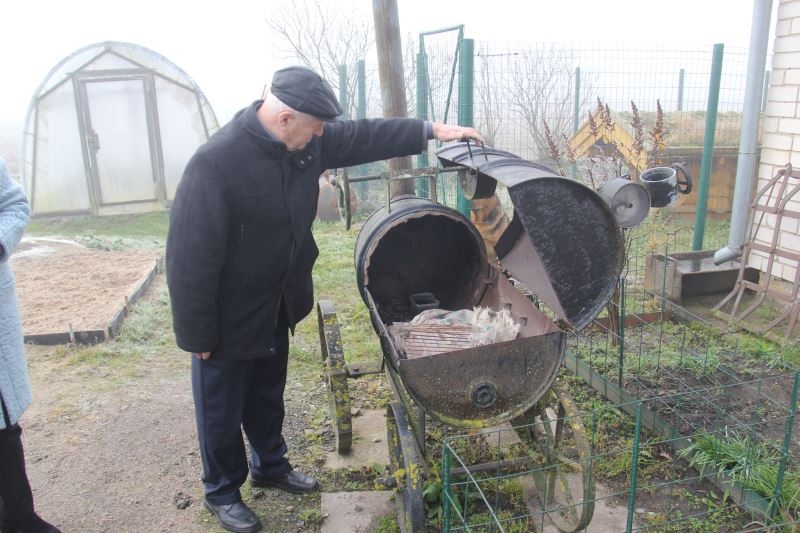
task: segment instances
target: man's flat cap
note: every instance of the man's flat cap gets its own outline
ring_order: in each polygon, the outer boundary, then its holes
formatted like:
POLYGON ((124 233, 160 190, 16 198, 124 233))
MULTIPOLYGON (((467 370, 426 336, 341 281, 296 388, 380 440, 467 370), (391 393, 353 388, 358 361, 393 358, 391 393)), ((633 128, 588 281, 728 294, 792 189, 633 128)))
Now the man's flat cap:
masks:
POLYGON ((327 122, 334 122, 338 116, 342 114, 342 110, 331 86, 320 75, 305 67, 293 66, 276 71, 273 76, 271 91, 279 100, 296 110, 313 116, 327 122))

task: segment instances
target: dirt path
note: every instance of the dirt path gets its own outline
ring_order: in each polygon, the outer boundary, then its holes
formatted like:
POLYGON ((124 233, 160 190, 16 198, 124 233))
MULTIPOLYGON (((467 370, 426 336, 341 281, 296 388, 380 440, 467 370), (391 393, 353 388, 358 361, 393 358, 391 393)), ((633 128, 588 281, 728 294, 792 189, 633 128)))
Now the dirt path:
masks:
POLYGON ((187 356, 176 353, 155 354, 144 369, 118 371, 114 369, 79 369, 58 357, 60 348, 29 346, 28 353, 34 402, 21 421, 29 475, 38 512, 54 521, 66 532, 171 531, 180 532, 205 531, 202 522, 200 473, 187 356))
MULTIPOLYGON (((139 532, 214 533, 223 531, 202 505, 201 463, 198 454, 190 378, 190 356, 169 342, 162 348, 133 355, 110 351, 110 340, 87 349, 64 346, 26 346, 34 401, 21 420, 28 473, 33 489, 36 509, 42 516, 59 526, 64 532, 139 532)), ((287 413, 283 433, 297 460, 301 458, 311 414, 322 408, 325 383, 309 384, 295 380, 291 363, 286 393, 287 413)), ((244 497, 254 503, 267 532, 311 532, 318 529, 305 523, 295 510, 301 506, 300 497, 277 491, 252 490, 245 484, 244 497)), ((145 303, 164 294, 165 286, 164 274, 158 274, 139 302, 145 303)), ((306 497, 302 505, 318 508, 318 494, 306 497)), ((30 264, 24 273, 16 278, 31 278, 35 270, 30 264)), ((28 279, 23 281, 29 294, 42 290, 31 286, 28 279)), ((137 279, 135 269, 130 273, 137 279)))
MULTIPOLYGON (((71 364, 63 355, 64 347, 28 346, 34 402, 21 421, 29 475, 37 509, 41 515, 57 524, 65 533, 134 532, 217 533, 223 531, 202 505, 201 467, 197 447, 189 373, 190 357, 174 347, 157 354, 147 354, 140 365, 105 365, 71 364)), ((265 532, 314 532, 318 527, 305 523, 297 511, 302 506, 318 508, 319 493, 302 497, 272 490, 251 489, 245 484, 244 495, 261 517, 265 532)), ((324 387, 310 389, 293 379, 291 367, 286 396, 287 416, 284 425, 284 435, 296 460, 302 457, 309 414, 321 408, 324 387)), ((163 275, 158 275, 155 284, 163 283, 163 275)))
MULTIPOLYGON (((83 357, 96 357, 90 361, 75 360, 76 349, 65 346, 26 346, 34 401, 21 420, 28 472, 38 512, 67 532, 204 531, 203 520, 208 518, 197 503, 202 498, 189 373, 189 357, 174 346, 142 356, 121 356, 109 351, 105 342, 81 353, 83 357)), ((25 335, 81 330, 105 328, 156 261, 159 254, 139 251, 102 252, 61 238, 24 239, 11 258, 25 335)), ((144 301, 163 290, 165 277, 160 273, 143 297, 144 301)))

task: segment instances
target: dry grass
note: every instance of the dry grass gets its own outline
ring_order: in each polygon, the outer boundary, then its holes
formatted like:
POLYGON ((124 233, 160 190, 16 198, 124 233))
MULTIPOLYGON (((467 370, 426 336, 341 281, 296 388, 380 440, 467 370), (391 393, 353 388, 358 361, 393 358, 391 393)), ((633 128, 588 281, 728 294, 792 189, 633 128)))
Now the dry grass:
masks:
MULTIPOLYGON (((666 131, 665 143, 667 147, 701 146, 704 139, 707 113, 699 110, 694 112, 673 112, 664 114, 664 124, 666 131)), ((740 138, 741 126, 741 113, 726 112, 717 114, 714 146, 738 146, 740 138)), ((634 114, 630 112, 620 112, 616 114, 618 118, 617 125, 625 128, 633 134, 631 125, 634 119, 634 114)), ((639 117, 646 129, 652 128, 656 122, 657 112, 650 112, 638 111, 639 117)))

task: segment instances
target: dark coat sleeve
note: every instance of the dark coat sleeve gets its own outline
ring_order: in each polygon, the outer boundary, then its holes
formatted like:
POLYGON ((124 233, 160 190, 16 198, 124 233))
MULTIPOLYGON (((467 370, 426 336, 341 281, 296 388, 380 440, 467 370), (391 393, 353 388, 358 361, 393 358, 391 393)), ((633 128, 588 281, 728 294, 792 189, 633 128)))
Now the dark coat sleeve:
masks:
POLYGON ((397 157, 419 154, 426 148, 427 142, 424 121, 418 119, 396 118, 387 119, 364 119, 326 124, 322 140, 322 168, 337 168, 355 165, 397 157))
POLYGON ((214 351, 219 340, 219 308, 220 276, 226 257, 227 238, 231 224, 230 202, 229 193, 219 171, 211 160, 199 152, 188 163, 171 208, 169 229, 166 250, 166 272, 172 306, 174 329, 178 346, 184 350, 192 352, 214 351))

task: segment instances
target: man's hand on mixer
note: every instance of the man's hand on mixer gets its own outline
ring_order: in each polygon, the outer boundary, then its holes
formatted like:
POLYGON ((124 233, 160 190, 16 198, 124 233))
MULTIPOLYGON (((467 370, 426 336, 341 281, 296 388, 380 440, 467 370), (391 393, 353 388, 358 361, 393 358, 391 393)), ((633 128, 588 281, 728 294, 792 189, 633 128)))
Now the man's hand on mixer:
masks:
POLYGON ((471 127, 467 127, 440 123, 432 123, 433 136, 436 139, 444 142, 465 139, 471 139, 478 142, 482 142, 483 138, 478 131, 471 127))

